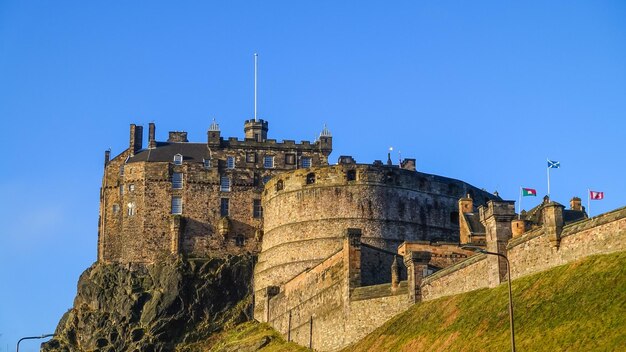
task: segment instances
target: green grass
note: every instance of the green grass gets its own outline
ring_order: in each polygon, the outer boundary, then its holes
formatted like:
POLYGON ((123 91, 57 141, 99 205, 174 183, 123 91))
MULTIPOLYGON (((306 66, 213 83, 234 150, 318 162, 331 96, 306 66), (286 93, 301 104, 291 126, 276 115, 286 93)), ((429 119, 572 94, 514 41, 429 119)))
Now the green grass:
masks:
MULTIPOLYGON (((513 281, 513 298, 515 307, 516 341, 518 351, 626 351, 626 251, 614 254, 595 256, 541 273, 513 281)), ((485 289, 417 304, 388 322, 354 345, 347 348, 343 351, 510 351, 510 341, 508 317, 508 292, 506 284, 493 289, 485 289)), ((181 351, 254 351, 253 346, 260 341, 270 341, 258 351, 270 352, 303 351, 308 349, 284 341, 277 332, 268 325, 255 322, 248 322, 232 328, 202 343, 196 344, 181 351)))
MULTIPOLYGON (((521 351, 626 351, 626 251, 614 254, 591 257, 538 274, 513 281, 513 298, 515 309, 516 348, 521 351)), ((396 317, 345 351, 505 351, 510 349, 510 341, 508 317, 508 292, 506 284, 493 289, 485 289, 417 304, 404 313, 396 317)))
POLYGON ((252 321, 241 324, 214 336, 209 340, 180 348, 179 351, 215 352, 255 351, 272 352, 303 352, 309 350, 294 343, 289 343, 284 340, 277 331, 271 328, 268 324, 252 321))

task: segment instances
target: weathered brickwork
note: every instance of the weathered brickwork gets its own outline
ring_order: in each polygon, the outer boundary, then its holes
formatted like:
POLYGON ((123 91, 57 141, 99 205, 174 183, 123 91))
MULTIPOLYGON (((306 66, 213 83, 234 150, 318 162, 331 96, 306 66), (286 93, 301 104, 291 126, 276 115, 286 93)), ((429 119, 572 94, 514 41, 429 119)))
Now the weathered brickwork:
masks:
POLYGON ((358 228, 362 230, 362 243, 395 253, 399 245, 405 241, 425 240, 429 241, 444 240, 458 242, 458 198, 471 193, 479 205, 497 197, 460 181, 396 167, 354 164, 340 164, 282 173, 267 184, 263 194, 264 214, 264 237, 258 263, 255 269, 255 290, 262 290, 269 285, 281 285, 294 277, 307 268, 315 266, 340 249, 345 228, 358 228))
MULTIPOLYGON (((495 244, 491 245, 507 256, 511 264, 511 278, 514 279, 549 269, 553 267, 569 263, 591 255, 608 253, 626 250, 626 207, 596 217, 564 225, 562 215, 554 216, 554 210, 563 207, 555 203, 549 203, 541 209, 547 213, 541 224, 515 238, 508 240, 503 248, 499 248, 495 244), (550 218, 558 222, 545 221, 550 218)), ((422 282, 423 300, 430 300, 440 297, 466 292, 482 288, 496 286, 505 280, 506 276, 498 278, 498 273, 503 271, 501 265, 490 256, 478 254, 427 277, 422 282)), ((511 234, 510 229, 499 229, 506 234, 511 234)), ((491 237, 494 242, 498 236, 491 237)))
POLYGON ((191 257, 206 257, 229 253, 258 252, 263 233, 263 219, 260 194, 266 181, 282 172, 304 167, 326 165, 332 148, 332 138, 326 129, 315 143, 305 141, 298 143, 288 139, 280 143, 267 138, 268 122, 250 120, 245 123, 246 138, 242 141, 235 138, 222 139, 218 125, 213 124, 207 134, 207 143, 188 143, 186 132, 170 132, 167 142, 156 141, 154 123, 149 126, 148 148, 142 148, 142 126, 131 125, 130 147, 109 161, 110 153, 105 153, 105 168, 101 193, 98 259, 104 261, 137 262, 153 262, 162 256, 182 254, 191 257))

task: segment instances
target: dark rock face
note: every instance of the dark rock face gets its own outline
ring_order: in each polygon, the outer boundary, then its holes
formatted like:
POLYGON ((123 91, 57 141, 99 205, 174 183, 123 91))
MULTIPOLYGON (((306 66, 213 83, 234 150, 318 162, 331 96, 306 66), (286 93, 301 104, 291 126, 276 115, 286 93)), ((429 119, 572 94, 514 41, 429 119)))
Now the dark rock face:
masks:
POLYGON ((249 319, 250 287, 254 257, 245 255, 197 260, 170 259, 157 264, 144 265, 112 264, 96 263, 81 275, 73 308, 63 316, 55 332, 55 338, 42 345, 42 351, 171 351, 180 343, 189 343, 208 337, 211 333, 221 330, 226 323, 238 323, 249 319))

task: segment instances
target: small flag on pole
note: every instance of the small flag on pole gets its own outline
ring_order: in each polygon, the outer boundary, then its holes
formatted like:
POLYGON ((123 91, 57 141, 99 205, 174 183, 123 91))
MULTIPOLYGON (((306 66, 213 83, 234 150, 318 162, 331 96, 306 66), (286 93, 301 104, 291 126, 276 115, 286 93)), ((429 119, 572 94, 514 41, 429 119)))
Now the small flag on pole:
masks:
POLYGON ((558 161, 552 161, 548 159, 547 162, 548 168, 560 168, 560 162, 558 161))
POLYGON ((589 190, 590 194, 590 199, 593 200, 602 200, 604 197, 604 192, 590 191, 589 190))
POLYGON ((535 189, 527 188, 522 188, 522 196, 537 196, 537 193, 535 189))

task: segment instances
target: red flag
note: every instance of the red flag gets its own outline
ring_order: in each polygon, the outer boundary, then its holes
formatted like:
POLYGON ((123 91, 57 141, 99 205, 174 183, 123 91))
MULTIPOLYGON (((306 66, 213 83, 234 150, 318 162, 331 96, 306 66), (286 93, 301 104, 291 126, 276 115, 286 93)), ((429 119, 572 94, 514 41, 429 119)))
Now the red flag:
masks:
POLYGON ((604 197, 604 192, 590 191, 589 190, 590 194, 590 199, 593 200, 602 200, 604 197))

